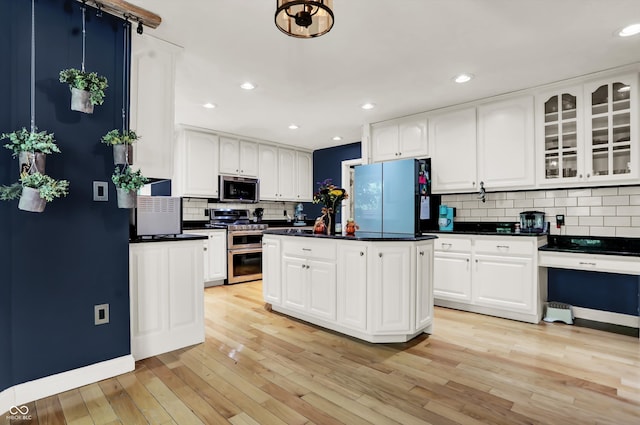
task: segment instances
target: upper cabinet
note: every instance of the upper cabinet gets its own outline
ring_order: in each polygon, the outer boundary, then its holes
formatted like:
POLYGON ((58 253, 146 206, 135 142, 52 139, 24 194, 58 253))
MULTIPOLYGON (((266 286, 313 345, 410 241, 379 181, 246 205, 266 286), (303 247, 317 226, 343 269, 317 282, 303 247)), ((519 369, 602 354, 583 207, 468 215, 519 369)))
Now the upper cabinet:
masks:
POLYGON ((570 87, 539 95, 536 101, 538 138, 537 143, 537 153, 538 161, 537 180, 540 185, 566 186, 615 184, 638 178, 639 155, 638 150, 637 121, 638 111, 637 102, 638 78, 637 74, 629 74, 586 83, 582 86, 570 87))
POLYGON ((297 182, 296 200, 310 202, 313 198, 313 176, 312 178, 313 163, 312 154, 307 152, 298 151, 296 152, 297 166, 297 173, 298 177, 297 182))
POLYGON ((258 154, 259 158, 260 198, 264 200, 293 201, 312 201, 312 157, 310 153, 286 148, 260 144, 258 154))
POLYGON ((219 139, 217 135, 203 131, 188 129, 182 129, 179 133, 176 149, 176 164, 174 176, 172 180, 172 192, 174 196, 218 198, 218 161, 219 139))
POLYGON ((135 166, 140 168, 144 175, 151 178, 168 179, 172 178, 174 162, 173 158, 174 148, 174 89, 176 56, 180 51, 179 47, 148 35, 144 34, 131 39, 132 52, 131 59, 131 92, 130 127, 140 136, 140 140, 133 145, 135 166))
POLYGON ((246 141, 228 137, 220 136, 220 145, 219 168, 220 174, 231 175, 237 175, 251 177, 258 177, 258 144, 254 142, 246 141))
POLYGON ((372 161, 376 162, 388 160, 409 158, 414 157, 419 158, 428 156, 427 121, 426 114, 420 114, 412 116, 374 124, 371 127, 372 161))

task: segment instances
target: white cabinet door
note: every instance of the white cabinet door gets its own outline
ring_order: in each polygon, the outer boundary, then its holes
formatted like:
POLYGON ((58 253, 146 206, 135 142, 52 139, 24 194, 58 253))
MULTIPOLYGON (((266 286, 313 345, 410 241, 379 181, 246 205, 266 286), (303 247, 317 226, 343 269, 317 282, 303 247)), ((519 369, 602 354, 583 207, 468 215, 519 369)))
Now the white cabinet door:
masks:
POLYGON ((474 255, 474 278, 473 301, 479 305, 509 310, 518 312, 535 313, 534 304, 535 291, 533 267, 533 262, 531 258, 517 257, 503 257, 487 255, 474 255))
POLYGON ((221 136, 219 141, 220 145, 219 150, 219 170, 220 174, 231 175, 236 175, 240 174, 240 167, 239 163, 240 153, 240 147, 239 142, 237 139, 221 136))
POLYGON ((305 312, 308 310, 308 301, 307 264, 305 259, 285 256, 282 259, 282 279, 283 301, 283 306, 289 308, 305 312))
POLYGON ((432 280, 433 270, 433 243, 427 244, 416 246, 416 263, 417 267, 416 282, 416 322, 415 327, 418 329, 431 324, 433 320, 433 284, 432 280))
POLYGON ((297 173, 298 177, 297 186, 297 196, 296 201, 312 201, 313 195, 313 179, 312 170, 313 166, 312 157, 310 153, 298 151, 296 152, 297 164, 297 173))
POLYGON ((296 173, 296 151, 288 149, 278 148, 278 200, 285 201, 292 201, 297 199, 297 181, 298 177, 296 173))
POLYGON ((164 179, 173 179, 174 159, 174 104, 175 58, 181 49, 174 45, 148 35, 144 34, 131 40, 131 93, 130 126, 140 136, 140 140, 133 145, 133 155, 135 166, 141 170, 143 175, 153 178, 164 179))
POLYGON ((367 257, 367 245, 354 243, 349 241, 338 244, 337 285, 337 321, 342 325, 360 331, 367 331, 367 257))
POLYGON ((260 199, 265 200, 278 200, 278 180, 279 176, 278 169, 278 148, 274 146, 259 144, 259 168, 260 190, 260 199))
MULTIPOLYGON (((177 333, 198 331, 204 320, 203 303, 203 290, 200 284, 194 286, 194 282, 203 282, 203 258, 200 245, 196 246, 175 242, 175 246, 171 246, 168 251, 169 255, 168 260, 169 268, 168 272, 169 292, 169 306, 168 310, 169 330, 177 333)), ((204 331, 202 327, 202 336, 204 340, 204 331)))
POLYGON ((397 123, 382 123, 371 125, 372 157, 373 162, 378 162, 387 160, 398 159, 398 140, 399 136, 397 123))
POLYGON ((308 260, 306 272, 307 276, 309 300, 308 305, 308 313, 314 316, 331 321, 336 321, 336 266, 335 262, 329 262, 314 260, 308 260))
POLYGON ((398 159, 427 157, 428 153, 428 136, 427 119, 425 115, 421 115, 409 117, 399 120, 398 127, 398 159))
POLYGON ((226 230, 222 229, 213 230, 189 231, 189 233, 193 234, 206 236, 208 238, 204 242, 204 275, 204 282, 218 281, 222 281, 227 278, 227 250, 226 252, 227 235, 226 230))
POLYGON ((177 170, 176 182, 172 182, 176 196, 211 197, 218 197, 218 162, 216 159, 218 155, 218 136, 208 133, 189 130, 184 130, 181 135, 180 148, 176 166, 177 170))
POLYGON ((434 193, 443 193, 475 190, 479 186, 475 183, 477 178, 476 157, 476 108, 468 108, 430 117, 429 122, 429 136, 432 146, 432 181, 434 193))
POLYGON ((410 332, 413 326, 411 319, 415 311, 414 300, 411 291, 412 274, 411 267, 412 247, 395 245, 386 245, 374 247, 373 270, 372 301, 374 305, 373 310, 377 312, 372 319, 372 332, 382 334, 396 332, 410 332))
POLYGON ((265 301, 272 304, 280 305, 282 301, 281 270, 281 261, 280 240, 275 238, 269 238, 266 234, 263 238, 263 296, 265 301))
POLYGON ((435 299, 471 302, 471 253, 455 253, 435 251, 434 256, 433 290, 435 299))
POLYGON ((239 149, 239 174, 248 177, 258 177, 258 144, 254 142, 240 140, 239 149))
POLYGON ((478 109, 478 143, 477 147, 478 161, 478 180, 484 182, 485 187, 490 190, 496 188, 532 188, 535 184, 535 175, 534 162, 535 156, 534 133, 534 105, 533 96, 526 96, 480 105, 478 109))

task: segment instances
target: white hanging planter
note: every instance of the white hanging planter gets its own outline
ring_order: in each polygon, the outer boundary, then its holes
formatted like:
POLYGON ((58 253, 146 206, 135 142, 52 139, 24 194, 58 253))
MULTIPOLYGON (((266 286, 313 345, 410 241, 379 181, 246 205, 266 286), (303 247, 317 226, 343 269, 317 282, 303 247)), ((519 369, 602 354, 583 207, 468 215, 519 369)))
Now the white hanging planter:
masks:
POLYGON ((117 200, 118 208, 129 209, 136 207, 136 202, 137 196, 136 191, 131 191, 124 189, 120 188, 116 188, 117 196, 117 200))
POLYGON ((94 106, 91 102, 90 96, 90 92, 85 90, 81 90, 73 87, 71 89, 71 110, 77 111, 89 114, 93 114, 94 106))
POLYGON ((46 154, 39 152, 27 152, 23 151, 19 153, 19 171, 22 175, 22 173, 32 174, 38 172, 45 175, 46 154))
POLYGON ((117 144, 113 146, 114 165, 122 165, 126 164, 131 165, 133 164, 133 152, 132 145, 128 144, 117 144))
POLYGON ((18 208, 21 210, 32 212, 43 212, 46 206, 46 201, 41 198, 39 190, 33 188, 27 187, 23 187, 21 196, 19 201, 18 208))

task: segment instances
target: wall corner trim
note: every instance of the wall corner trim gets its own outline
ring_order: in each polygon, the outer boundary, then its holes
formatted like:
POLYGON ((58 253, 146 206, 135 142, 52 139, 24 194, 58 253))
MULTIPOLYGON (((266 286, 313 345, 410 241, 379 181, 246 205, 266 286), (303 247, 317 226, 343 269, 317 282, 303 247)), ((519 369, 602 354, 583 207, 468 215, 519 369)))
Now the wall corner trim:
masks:
POLYGON ((135 362, 132 355, 127 355, 121 357, 105 361, 69 371, 60 373, 31 381, 16 385, 0 392, 0 414, 8 411, 13 406, 19 406, 43 398, 119 375, 131 371, 135 369, 135 362))

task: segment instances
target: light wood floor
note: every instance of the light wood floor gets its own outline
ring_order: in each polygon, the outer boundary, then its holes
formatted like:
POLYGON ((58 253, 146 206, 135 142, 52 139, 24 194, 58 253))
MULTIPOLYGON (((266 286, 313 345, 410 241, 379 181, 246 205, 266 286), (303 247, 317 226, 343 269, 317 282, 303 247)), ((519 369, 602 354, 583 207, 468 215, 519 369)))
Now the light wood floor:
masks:
MULTIPOLYGON (((534 325, 440 308, 436 308, 434 334, 421 336, 406 344, 376 345, 358 341, 264 310, 260 282, 206 289, 206 343, 138 362, 134 372, 28 404, 35 424, 204 424, 361 424, 591 424, 640 425, 640 342, 637 338, 559 324, 534 325)), ((17 424, 2 417, 0 423, 17 424)))

